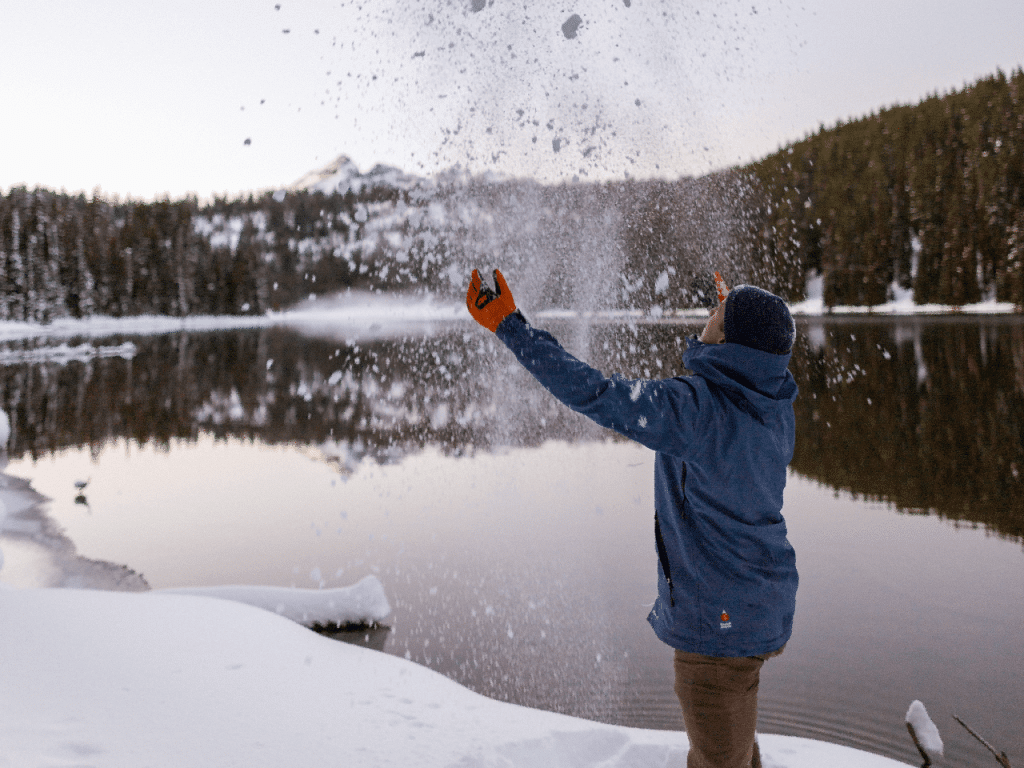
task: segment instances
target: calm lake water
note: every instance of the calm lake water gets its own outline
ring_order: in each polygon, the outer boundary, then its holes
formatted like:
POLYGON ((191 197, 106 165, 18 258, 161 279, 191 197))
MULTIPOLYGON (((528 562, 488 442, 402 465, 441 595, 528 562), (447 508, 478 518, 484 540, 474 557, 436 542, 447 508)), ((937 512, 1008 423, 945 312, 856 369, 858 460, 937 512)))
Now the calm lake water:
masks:
MULTIPOLYGON (((656 592, 651 451, 612 437, 553 402, 486 335, 466 323, 410 331, 381 328, 275 329, 87 340, 101 354, 131 340, 135 354, 68 361, 43 340, 3 344, 0 393, 15 425, 7 474, 28 479, 47 497, 48 537, 0 534, 6 561, 0 580, 24 584, 60 584, 76 556, 128 565, 154 587, 240 583, 310 587, 347 585, 372 572, 381 579, 394 609, 388 630, 370 639, 385 651, 421 662, 488 696, 604 721, 653 728, 683 727, 672 688, 671 651, 656 639, 644 620, 656 592)), ((759 729, 848 744, 918 764, 902 720, 911 700, 922 699, 945 738, 947 766, 989 765, 994 761, 951 717, 955 712, 1015 761, 1024 760, 1024 546, 1024 323, 1020 317, 804 321, 792 367, 799 383, 798 448, 787 487, 785 512, 801 575, 795 631, 785 654, 764 666, 759 729)), ((677 375, 687 324, 597 325, 545 322, 569 347, 606 371, 655 377, 677 375)))

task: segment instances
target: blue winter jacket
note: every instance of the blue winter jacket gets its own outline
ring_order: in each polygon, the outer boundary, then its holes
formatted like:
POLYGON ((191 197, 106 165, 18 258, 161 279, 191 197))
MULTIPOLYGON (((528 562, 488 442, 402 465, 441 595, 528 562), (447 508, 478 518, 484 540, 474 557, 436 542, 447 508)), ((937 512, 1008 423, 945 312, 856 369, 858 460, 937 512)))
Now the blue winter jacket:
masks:
POLYGON ((655 524, 658 555, 658 597, 648 618, 658 638, 674 648, 710 656, 733 657, 767 654, 782 647, 791 636, 798 576, 781 509, 787 469, 793 454, 795 435, 793 403, 799 390, 787 366, 791 356, 766 353, 736 344, 705 344, 692 337, 682 363, 696 375, 662 380, 628 380, 616 375, 610 378, 567 353, 551 334, 531 326, 516 312, 501 323, 496 334, 533 376, 562 403, 600 424, 655 450, 655 524))

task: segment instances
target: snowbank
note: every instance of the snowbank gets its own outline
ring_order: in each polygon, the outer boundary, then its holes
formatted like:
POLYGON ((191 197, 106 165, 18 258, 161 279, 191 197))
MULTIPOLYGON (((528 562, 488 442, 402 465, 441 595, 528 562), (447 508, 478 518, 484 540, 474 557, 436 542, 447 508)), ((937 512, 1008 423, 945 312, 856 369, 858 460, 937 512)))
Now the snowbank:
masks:
POLYGON ((895 300, 880 305, 870 306, 835 306, 828 309, 820 297, 814 297, 790 306, 792 314, 796 316, 870 315, 879 316, 946 315, 963 314, 970 315, 1003 314, 1011 314, 1015 312, 1014 304, 1007 302, 987 301, 969 305, 959 306, 932 304, 916 304, 910 299, 895 300))
POLYGON ((343 627, 348 625, 378 623, 387 618, 391 611, 383 586, 376 576, 368 575, 353 586, 330 589, 306 589, 260 586, 221 586, 163 589, 158 591, 164 594, 185 594, 222 599, 242 603, 273 612, 305 626, 343 627))
POLYGON ((221 330, 264 327, 273 324, 275 315, 257 316, 199 316, 177 317, 150 315, 146 316, 120 317, 96 316, 79 319, 67 318, 59 319, 47 324, 6 321, 0 322, 0 341, 36 338, 103 337, 118 334, 161 334, 187 330, 192 331, 221 330))
POLYGON ((826 307, 823 299, 824 287, 824 278, 819 274, 810 274, 806 286, 806 299, 790 306, 792 314, 806 316, 841 315, 885 315, 900 316, 904 315, 985 314, 1012 314, 1017 310, 1011 302, 996 302, 994 298, 970 305, 960 306, 933 304, 915 304, 913 300, 913 290, 901 287, 897 281, 890 285, 888 293, 891 298, 885 304, 870 306, 861 306, 855 305, 826 307))
MULTIPOLYGON (((331 326, 350 330, 406 332, 412 327, 422 330, 431 324, 471 320, 462 303, 443 304, 426 297, 409 298, 392 295, 342 294, 337 296, 312 299, 290 310, 259 315, 192 316, 184 317, 155 316, 113 317, 99 316, 81 319, 62 319, 46 324, 0 321, 0 342, 34 338, 107 337, 118 334, 149 335, 188 331, 205 331, 288 326, 303 331, 331 326)), ((837 306, 827 309, 819 295, 790 306, 793 315, 806 317, 848 315, 897 316, 958 314, 1011 314, 1017 310, 1011 303, 990 301, 959 307, 943 305, 917 305, 904 296, 886 304, 874 306, 837 306)), ((666 311, 653 306, 650 311, 626 310, 583 312, 577 310, 552 308, 527 312, 528 316, 540 319, 582 319, 610 322, 634 322, 650 320, 707 320, 707 310, 699 308, 666 311)), ((0 363, 46 360, 79 359, 107 356, 132 357, 135 351, 131 343, 116 347, 64 346, 50 350, 8 351, 0 363)))
MULTIPOLYGON (((120 334, 153 335, 186 331, 204 331, 330 324, 360 328, 373 325, 424 324, 428 323, 470 319, 463 303, 440 303, 428 296, 408 296, 359 292, 350 292, 312 299, 288 310, 257 315, 193 315, 182 317, 158 315, 144 315, 123 317, 93 316, 82 318, 61 318, 46 324, 0 320, 0 342, 36 338, 101 338, 120 334)), ((11 359, 0 359, 0 363, 64 357, 79 359, 100 356, 134 356, 134 348, 129 344, 118 347, 64 346, 45 352, 4 352, 11 359)))
MULTIPOLYGON (((130 593, 56 589, 18 589, 0 587, 0 656, 5 662, 0 680, 0 736, 0 766, 75 764, 115 768, 134 766, 291 766, 305 764, 482 768, 676 766, 685 764, 686 734, 616 727, 490 700, 412 662, 325 638, 270 612, 221 599, 161 592, 130 593)), ((792 737, 760 736, 765 768, 896 768, 903 764, 844 747, 792 737)))

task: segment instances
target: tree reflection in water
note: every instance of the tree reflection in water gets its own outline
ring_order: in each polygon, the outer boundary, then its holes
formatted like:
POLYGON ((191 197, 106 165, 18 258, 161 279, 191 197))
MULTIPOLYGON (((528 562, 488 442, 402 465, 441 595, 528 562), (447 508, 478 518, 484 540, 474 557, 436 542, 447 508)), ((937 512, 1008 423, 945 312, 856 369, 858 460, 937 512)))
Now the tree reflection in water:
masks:
MULTIPOLYGON (((387 464, 430 444, 453 456, 504 445, 531 446, 552 438, 573 441, 608 435, 550 399, 490 338, 453 323, 419 335, 346 338, 341 331, 306 336, 281 328, 133 337, 135 356, 45 362, 47 340, 9 342, 1 347, 9 359, 27 360, 0 366, 0 405, 12 415, 11 456, 40 456, 69 447, 89 445, 94 453, 117 438, 166 447, 172 439, 196 440, 201 433, 317 447, 344 471, 364 457, 387 464)), ((796 406, 798 436, 793 468, 800 474, 856 496, 888 501, 905 512, 930 512, 1017 539, 1024 537, 1024 322, 1019 318, 955 318, 803 320, 791 368, 802 391, 796 406)), ((583 325, 544 321, 574 351, 603 370, 633 377, 665 377, 682 373, 680 357, 693 326, 668 322, 583 325)), ((127 336, 89 342, 117 348, 127 336)))

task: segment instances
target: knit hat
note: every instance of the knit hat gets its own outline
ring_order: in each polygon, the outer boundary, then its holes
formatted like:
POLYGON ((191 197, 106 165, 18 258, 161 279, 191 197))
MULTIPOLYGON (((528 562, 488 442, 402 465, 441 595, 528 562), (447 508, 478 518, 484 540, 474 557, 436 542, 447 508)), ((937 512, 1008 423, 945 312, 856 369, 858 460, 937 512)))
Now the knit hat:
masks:
POLYGON ((795 323, 785 302, 779 297, 765 290, 747 285, 740 285, 730 290, 725 303, 724 333, 726 342, 739 344, 773 354, 787 354, 791 352, 795 339, 795 323))

